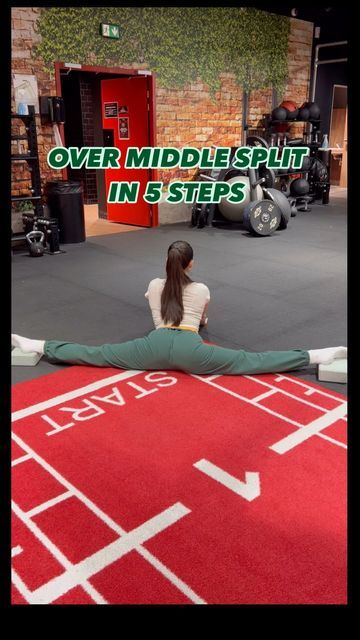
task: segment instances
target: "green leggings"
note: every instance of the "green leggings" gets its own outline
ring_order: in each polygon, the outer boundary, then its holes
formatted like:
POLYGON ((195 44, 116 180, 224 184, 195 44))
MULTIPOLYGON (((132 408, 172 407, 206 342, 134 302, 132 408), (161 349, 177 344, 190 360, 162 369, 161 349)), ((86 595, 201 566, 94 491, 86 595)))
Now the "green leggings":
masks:
POLYGON ((155 370, 180 370, 195 374, 212 374, 233 375, 278 372, 295 369, 309 364, 309 353, 303 350, 271 351, 259 353, 248 352, 205 344, 198 333, 177 329, 162 328, 150 332, 147 336, 118 344, 105 344, 101 346, 90 346, 51 340, 45 342, 44 352, 49 361, 103 367, 112 367, 124 369, 155 370))

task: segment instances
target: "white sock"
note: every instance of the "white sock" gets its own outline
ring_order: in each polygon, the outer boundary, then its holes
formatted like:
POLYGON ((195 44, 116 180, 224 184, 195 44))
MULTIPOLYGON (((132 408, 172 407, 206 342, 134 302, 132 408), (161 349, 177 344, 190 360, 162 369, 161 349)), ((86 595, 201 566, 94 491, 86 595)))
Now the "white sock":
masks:
POLYGON ((12 346, 20 348, 24 353, 37 352, 35 353, 44 354, 44 348, 45 340, 35 340, 20 336, 16 334, 11 334, 11 342, 12 346))
POLYGON ((310 359, 310 364, 328 364, 332 363, 336 359, 347 358, 347 347, 341 347, 323 348, 324 349, 310 350, 308 351, 310 359))

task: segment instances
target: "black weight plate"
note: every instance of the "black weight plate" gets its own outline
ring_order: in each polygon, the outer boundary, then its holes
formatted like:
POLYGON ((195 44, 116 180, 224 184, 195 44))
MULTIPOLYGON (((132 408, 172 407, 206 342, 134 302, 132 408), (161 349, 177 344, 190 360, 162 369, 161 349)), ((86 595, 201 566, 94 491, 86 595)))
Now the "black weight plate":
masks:
POLYGON ((243 221, 244 225, 253 235, 262 236, 268 236, 275 232, 279 226, 281 219, 281 215, 279 207, 272 200, 259 200, 255 201, 250 201, 243 211, 243 221))
POLYGON ((267 188, 272 188, 275 186, 276 176, 275 171, 272 169, 267 167, 263 164, 262 163, 259 167, 259 177, 265 179, 265 183, 262 184, 267 188))
POLYGON ((195 202, 193 205, 191 215, 191 225, 195 227, 196 226, 197 226, 199 216, 201 209, 201 205, 195 202))
POLYGON ((223 178, 223 181, 227 181, 234 177, 239 176, 247 176, 247 170, 243 170, 235 168, 229 168, 228 172, 227 172, 223 178))
POLYGON ((303 144, 305 143, 304 142, 302 138, 295 138, 293 139, 289 139, 287 142, 287 146, 307 146, 303 144))
POLYGON ((267 148, 269 147, 268 143, 265 139, 260 136, 256 135, 251 135, 247 137, 246 142, 246 146, 259 146, 267 148))
POLYGON ((285 194, 281 191, 273 188, 269 188, 264 191, 265 198, 271 200, 279 207, 281 216, 281 220, 278 229, 281 230, 286 229, 291 216, 291 206, 289 201, 285 194))
POLYGON ((198 228, 202 228, 207 224, 208 218, 208 210, 209 206, 208 203, 204 203, 201 205, 201 209, 199 214, 197 226, 198 228))

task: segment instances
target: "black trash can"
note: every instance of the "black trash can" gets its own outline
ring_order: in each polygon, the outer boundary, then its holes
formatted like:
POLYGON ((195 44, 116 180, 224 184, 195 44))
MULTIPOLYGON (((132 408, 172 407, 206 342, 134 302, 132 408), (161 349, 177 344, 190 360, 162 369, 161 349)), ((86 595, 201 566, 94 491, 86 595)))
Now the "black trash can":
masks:
POLYGON ((46 188, 47 202, 50 212, 50 217, 58 219, 60 236, 59 234, 60 244, 79 243, 84 242, 86 238, 85 233, 84 207, 83 200, 83 190, 81 182, 75 181, 70 181, 60 180, 58 181, 51 181, 47 183, 46 188))

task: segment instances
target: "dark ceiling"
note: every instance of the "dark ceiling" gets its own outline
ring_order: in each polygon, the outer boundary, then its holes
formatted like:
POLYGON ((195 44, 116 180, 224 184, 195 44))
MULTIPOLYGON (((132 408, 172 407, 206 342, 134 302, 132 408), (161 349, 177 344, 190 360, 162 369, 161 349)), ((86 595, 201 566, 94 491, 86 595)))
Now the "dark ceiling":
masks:
POLYGON ((291 16, 294 9, 297 13, 296 18, 309 21, 320 27, 320 38, 317 42, 329 42, 349 39, 349 27, 352 17, 350 8, 338 6, 334 7, 304 6, 294 4, 293 6, 285 7, 282 5, 268 7, 261 6, 262 10, 283 15, 291 16))

